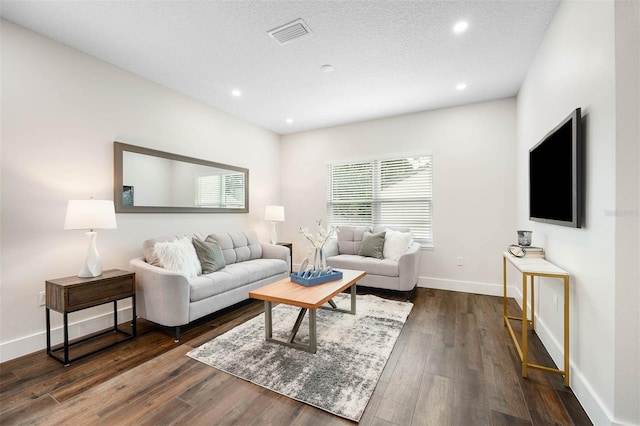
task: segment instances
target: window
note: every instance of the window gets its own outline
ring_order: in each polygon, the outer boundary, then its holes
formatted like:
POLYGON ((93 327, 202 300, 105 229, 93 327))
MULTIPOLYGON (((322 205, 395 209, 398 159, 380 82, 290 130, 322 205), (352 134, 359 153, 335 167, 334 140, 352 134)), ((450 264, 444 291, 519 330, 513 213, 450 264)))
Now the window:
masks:
POLYGON ((328 165, 328 188, 327 213, 329 225, 346 226, 370 226, 381 225, 410 227, 415 240, 424 246, 431 246, 433 242, 432 217, 432 155, 346 163, 328 165))
POLYGON ((201 176, 196 178, 196 196, 195 205, 201 207, 244 207, 244 175, 239 174, 215 175, 201 176))

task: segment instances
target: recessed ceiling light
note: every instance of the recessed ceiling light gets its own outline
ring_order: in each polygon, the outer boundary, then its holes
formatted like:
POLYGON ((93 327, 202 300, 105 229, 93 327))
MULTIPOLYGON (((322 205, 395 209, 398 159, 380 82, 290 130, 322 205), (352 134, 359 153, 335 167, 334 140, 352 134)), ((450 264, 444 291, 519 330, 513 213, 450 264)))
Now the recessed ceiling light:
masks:
POLYGON ((241 91, 236 89, 237 90, 232 90, 231 94, 235 97, 239 97, 243 94, 242 93, 241 91))
POLYGON ((456 87, 457 90, 461 91, 465 89, 466 89, 467 85, 464 83, 459 83, 456 87))
POLYGON ((324 73, 329 73, 333 71, 334 69, 334 67, 333 66, 329 64, 326 64, 321 66, 321 71, 326 72, 324 73))
POLYGON ((288 118, 285 120, 287 124, 291 124, 293 123, 293 119, 292 118, 288 118))
POLYGON ((466 21, 460 21, 454 25, 453 30, 456 33, 461 33, 467 30, 468 26, 468 22, 466 21))

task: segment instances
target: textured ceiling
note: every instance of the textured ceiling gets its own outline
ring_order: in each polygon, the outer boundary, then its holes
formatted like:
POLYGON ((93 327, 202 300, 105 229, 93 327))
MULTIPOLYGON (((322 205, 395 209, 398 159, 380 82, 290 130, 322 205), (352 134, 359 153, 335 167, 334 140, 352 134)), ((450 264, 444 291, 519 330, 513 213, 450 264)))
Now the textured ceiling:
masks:
POLYGON ((282 134, 516 95, 532 58, 557 7, 558 0, 410 1, 190 1, 12 1, 2 0, 0 12, 3 18, 192 97, 274 132, 282 134), (309 26, 311 33, 281 46, 266 32, 299 18, 309 26), (451 28, 460 20, 469 21, 468 31, 455 35, 451 28), (326 63, 335 67, 329 74, 320 70, 326 63), (464 91, 455 90, 460 81, 468 85, 464 91), (230 92, 235 89, 242 91, 242 96, 234 97, 230 92))

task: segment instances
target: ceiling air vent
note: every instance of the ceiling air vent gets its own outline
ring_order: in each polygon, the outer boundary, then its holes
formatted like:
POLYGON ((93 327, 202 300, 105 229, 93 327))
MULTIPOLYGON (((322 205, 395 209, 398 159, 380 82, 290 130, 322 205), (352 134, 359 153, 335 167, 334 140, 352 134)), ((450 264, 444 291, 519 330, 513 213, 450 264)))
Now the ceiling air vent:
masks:
POLYGON ((284 44, 303 36, 311 33, 311 31, 307 24, 301 19, 298 19, 294 21, 269 31, 268 30, 268 34, 276 40, 280 44, 284 44))

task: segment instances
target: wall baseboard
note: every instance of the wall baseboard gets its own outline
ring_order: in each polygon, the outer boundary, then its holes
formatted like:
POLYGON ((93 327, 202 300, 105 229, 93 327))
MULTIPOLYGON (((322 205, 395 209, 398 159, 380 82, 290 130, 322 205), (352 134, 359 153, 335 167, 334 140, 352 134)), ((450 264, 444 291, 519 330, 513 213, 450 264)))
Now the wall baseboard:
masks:
MULTIPOLYGON (((471 293, 494 296, 503 296, 503 286, 502 284, 455 280, 427 277, 419 277, 418 283, 418 287, 471 293)), ((508 297, 514 297, 513 292, 513 288, 507 286, 507 293, 508 297)))
MULTIPOLYGON (((46 330, 27 336, 0 344, 0 362, 5 362, 19 357, 37 352, 46 350, 46 330)), ((69 323, 69 340, 103 330, 113 326, 113 311, 86 319, 69 323)), ((63 339, 63 328, 61 324, 60 326, 52 328, 51 333, 52 346, 62 343, 63 339)), ((118 310, 118 323, 130 321, 132 316, 132 312, 131 307, 124 307, 118 310)))

